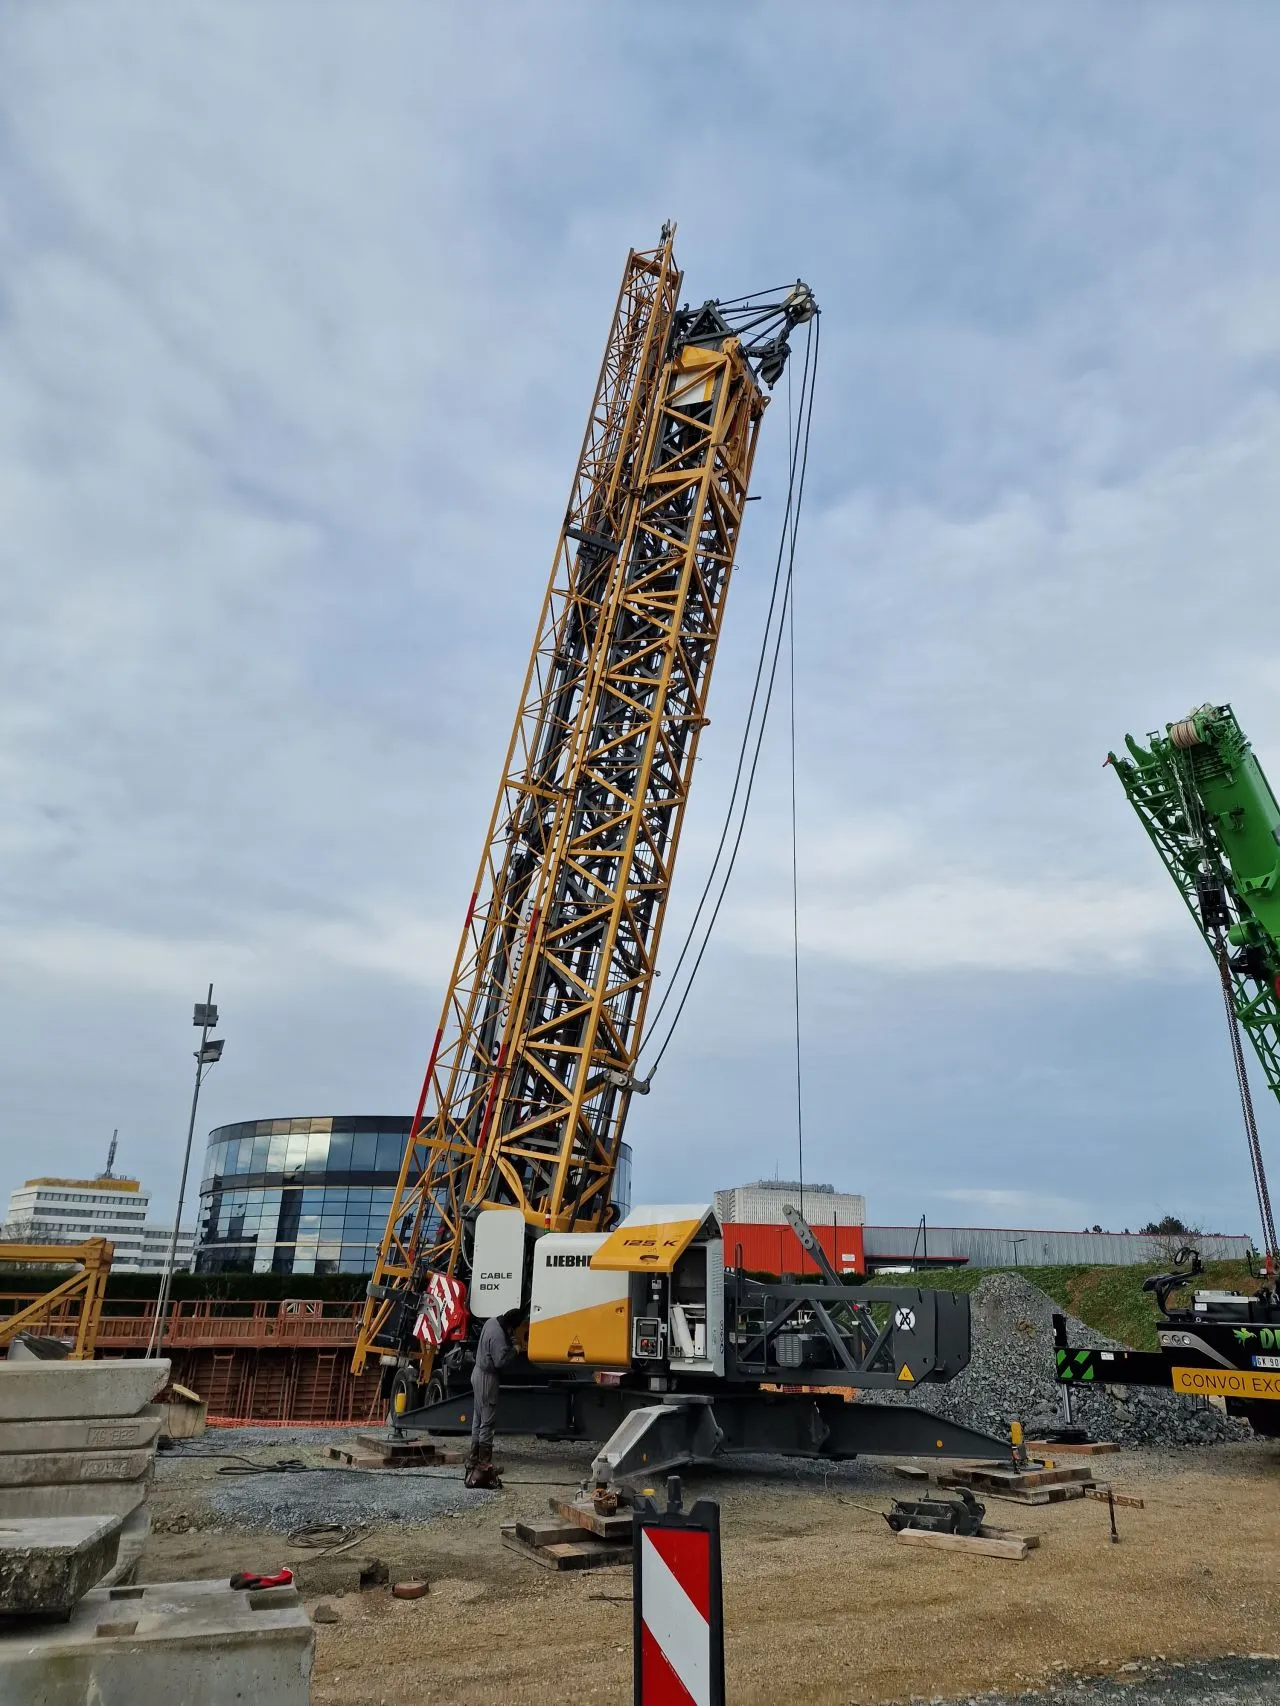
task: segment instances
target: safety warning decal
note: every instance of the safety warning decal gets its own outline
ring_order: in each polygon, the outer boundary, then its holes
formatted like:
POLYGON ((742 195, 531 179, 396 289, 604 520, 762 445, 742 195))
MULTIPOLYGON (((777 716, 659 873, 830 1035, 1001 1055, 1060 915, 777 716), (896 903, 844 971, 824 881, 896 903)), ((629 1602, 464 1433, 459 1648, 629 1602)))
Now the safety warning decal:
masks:
POLYGON ((900 1382, 914 1382, 915 1378, 908 1365, 904 1364, 901 1368, 897 1377, 900 1382))

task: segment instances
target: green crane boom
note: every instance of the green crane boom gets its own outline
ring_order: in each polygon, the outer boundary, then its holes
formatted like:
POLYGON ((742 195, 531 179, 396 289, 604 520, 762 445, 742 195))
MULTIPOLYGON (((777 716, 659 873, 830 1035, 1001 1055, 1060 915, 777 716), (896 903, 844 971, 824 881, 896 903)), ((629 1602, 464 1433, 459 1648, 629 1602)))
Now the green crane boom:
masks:
POLYGON ((1230 706, 1204 705, 1142 744, 1126 736, 1127 758, 1111 753, 1108 758, 1219 967, 1228 1015, 1268 1263, 1276 1258, 1276 1235, 1240 1041, 1241 1027, 1251 1040, 1273 1094, 1280 1098, 1280 806, 1230 706))

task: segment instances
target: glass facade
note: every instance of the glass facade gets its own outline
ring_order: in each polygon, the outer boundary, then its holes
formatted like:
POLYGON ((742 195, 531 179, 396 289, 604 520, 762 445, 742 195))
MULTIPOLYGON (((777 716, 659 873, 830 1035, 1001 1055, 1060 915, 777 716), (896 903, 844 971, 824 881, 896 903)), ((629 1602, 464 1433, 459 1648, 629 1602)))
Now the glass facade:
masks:
MULTIPOLYGON (((412 1120, 407 1116, 331 1116, 250 1121, 214 1129, 209 1136, 201 1185, 195 1270, 198 1274, 231 1271, 290 1274, 369 1273, 374 1267, 394 1195, 412 1120)), ((625 1212, 630 1203, 631 1153, 622 1144, 615 1182, 615 1199, 625 1212)))
POLYGON ((201 1187, 196 1272, 236 1271, 286 1274, 367 1273, 373 1269, 392 1202, 411 1123, 409 1116, 336 1116, 261 1120, 220 1127, 210 1132, 201 1187))

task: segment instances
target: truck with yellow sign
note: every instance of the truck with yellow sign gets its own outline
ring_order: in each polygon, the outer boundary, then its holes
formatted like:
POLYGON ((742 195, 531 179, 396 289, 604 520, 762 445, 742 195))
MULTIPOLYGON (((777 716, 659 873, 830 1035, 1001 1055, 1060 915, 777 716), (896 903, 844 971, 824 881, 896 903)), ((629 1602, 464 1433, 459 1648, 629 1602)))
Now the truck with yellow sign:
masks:
POLYGON ((1157 1327, 1158 1352, 1071 1347, 1063 1315, 1055 1315, 1057 1382, 1073 1391, 1101 1385, 1155 1385, 1187 1395, 1224 1399, 1228 1412, 1248 1419, 1257 1434, 1280 1437, 1280 1312, 1272 1284, 1263 1284, 1254 1295, 1208 1289, 1195 1291, 1188 1302, 1178 1305, 1170 1300, 1202 1271, 1198 1255, 1189 1249, 1179 1253, 1185 1267, 1146 1280, 1144 1288, 1155 1293, 1160 1318, 1157 1327))

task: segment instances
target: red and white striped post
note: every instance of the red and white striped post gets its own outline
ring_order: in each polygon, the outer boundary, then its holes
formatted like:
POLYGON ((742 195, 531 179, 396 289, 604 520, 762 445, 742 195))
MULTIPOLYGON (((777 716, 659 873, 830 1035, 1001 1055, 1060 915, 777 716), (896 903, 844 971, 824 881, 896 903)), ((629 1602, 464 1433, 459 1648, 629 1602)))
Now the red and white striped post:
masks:
POLYGON ((667 1510, 661 1510, 653 1500, 638 1499, 633 1522, 633 1662, 635 1706, 724 1706, 724 1650, 719 1509, 712 1501, 699 1501, 686 1513, 682 1507, 679 1477, 669 1479, 667 1510))

